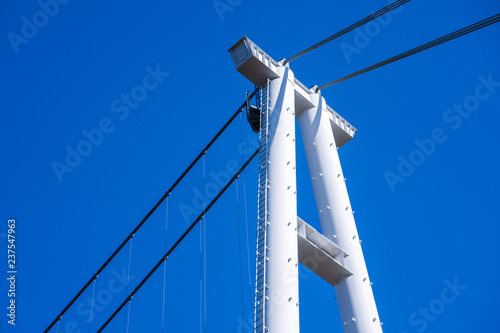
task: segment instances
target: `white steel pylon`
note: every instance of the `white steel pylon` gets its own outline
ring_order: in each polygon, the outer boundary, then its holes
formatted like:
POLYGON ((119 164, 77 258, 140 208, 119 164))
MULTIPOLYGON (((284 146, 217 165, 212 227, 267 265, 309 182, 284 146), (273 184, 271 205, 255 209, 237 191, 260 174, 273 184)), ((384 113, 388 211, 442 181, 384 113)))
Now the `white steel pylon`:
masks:
POLYGON ((335 287, 344 333, 381 333, 382 329, 353 216, 338 155, 337 149, 351 139, 357 130, 325 104, 324 98, 313 90, 307 88, 296 79, 288 66, 275 61, 245 36, 229 50, 238 71, 266 93, 267 100, 262 103, 261 128, 261 150, 265 148, 265 155, 261 152, 259 184, 259 226, 258 233, 255 320, 254 332, 287 333, 299 333, 298 262, 300 262, 335 287), (297 217, 295 141, 295 118, 298 118, 303 139, 323 235, 297 217))

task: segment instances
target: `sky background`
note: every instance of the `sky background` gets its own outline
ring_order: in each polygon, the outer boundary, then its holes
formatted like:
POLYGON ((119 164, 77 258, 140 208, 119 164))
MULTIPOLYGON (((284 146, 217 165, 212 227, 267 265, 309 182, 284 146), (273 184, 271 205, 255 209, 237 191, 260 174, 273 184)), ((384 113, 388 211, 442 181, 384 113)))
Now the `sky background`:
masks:
MULTIPOLYGON (((386 0, 354 1, 222 1, 228 10, 218 13, 212 1, 129 1, 96 3, 76 1, 45 7, 51 15, 40 14, 45 1, 0 2, 0 151, 2 158, 0 178, 0 332, 42 332, 152 207, 237 108, 254 86, 236 71, 227 50, 245 35, 276 60, 291 56, 388 4, 386 0), (16 218, 16 326, 7 325, 7 220, 16 218), (137 103, 120 100, 133 92, 141 99, 137 103), (86 134, 94 133, 94 144, 85 144, 86 134), (67 157, 79 149, 87 156, 67 157), (146 77, 156 71, 156 80, 146 77)), ((360 131, 339 152, 350 196, 384 332, 499 332, 497 320, 500 270, 499 176, 500 28, 497 24, 323 90, 327 103, 360 131), (433 150, 424 154, 415 141, 428 142, 437 130, 441 135, 433 150), (403 178, 391 185, 386 179, 388 172, 403 178), (463 116, 448 110, 465 103, 463 116), (411 159, 418 164, 410 169, 400 166, 411 159), (448 284, 462 286, 453 293, 446 290, 448 284), (430 307, 427 317, 419 313, 430 307)), ((162 325, 164 266, 158 270, 104 332, 157 332, 200 332, 200 321, 204 332, 250 332, 252 314, 257 191, 257 165, 255 160, 205 217, 206 263, 206 315, 200 315, 200 227, 196 228, 175 251, 166 264, 165 317, 162 325)), ((76 303, 51 332, 95 332, 133 289, 195 218, 205 180, 208 201, 224 179, 254 151, 256 137, 244 119, 237 119, 211 150, 159 209, 76 303), (88 323, 92 293, 95 317, 88 323), (130 285, 126 286, 130 261, 130 285)), ((333 80, 500 12, 498 0, 451 1, 413 0, 371 27, 363 27, 291 63, 295 76, 308 87, 333 80)), ((302 333, 342 331, 333 287, 300 266, 300 321, 302 333)), ((298 210, 300 217, 318 229, 319 224, 300 135, 297 129, 298 210)))

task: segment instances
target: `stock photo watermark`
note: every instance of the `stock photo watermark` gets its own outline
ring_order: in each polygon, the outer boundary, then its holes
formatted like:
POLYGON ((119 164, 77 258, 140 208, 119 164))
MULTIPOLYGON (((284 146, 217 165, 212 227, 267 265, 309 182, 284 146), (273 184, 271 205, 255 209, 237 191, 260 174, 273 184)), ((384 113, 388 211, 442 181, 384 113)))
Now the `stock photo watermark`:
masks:
POLYGON ((236 7, 240 5, 243 1, 244 0, 216 0, 212 2, 212 4, 221 22, 225 20, 224 14, 233 12, 236 7))
POLYGON ((40 29, 46 26, 52 18, 54 18, 59 12, 62 5, 69 4, 70 0, 41 0, 36 3, 41 9, 37 11, 29 18, 24 15, 21 19, 22 24, 17 34, 11 31, 6 35, 16 55, 20 51, 19 47, 24 44, 25 45, 29 43, 29 41, 36 37, 40 29))
MULTIPOLYGON (((442 315, 448 307, 458 299, 458 297, 469 287, 466 285, 462 285, 458 282, 458 278, 456 276, 451 283, 447 278, 442 282, 445 286, 441 291, 439 297, 436 298, 430 301, 427 306, 423 306, 419 307, 418 311, 413 312, 409 317, 408 322, 411 327, 415 329, 414 332, 422 333, 426 331, 430 324, 436 321, 440 315, 442 315)), ((411 333, 407 331, 402 331, 399 333, 411 333)))
MULTIPOLYGON (((369 46, 373 39, 380 35, 383 29, 390 25, 394 15, 400 14, 403 10, 404 6, 392 10, 384 15, 378 17, 374 20, 369 22, 363 26, 354 30, 354 35, 352 43, 342 42, 338 45, 343 54, 348 64, 352 62, 352 56, 355 54, 360 54, 362 50, 369 46)), ((375 13, 374 9, 370 13, 371 14, 375 13)), ((389 3, 394 2, 390 0, 389 3)))
POLYGON ((8 325, 16 326, 16 284, 17 276, 16 251, 16 237, 15 233, 16 229, 16 219, 8 219, 7 224, 8 229, 7 254, 7 274, 8 288, 7 295, 9 300, 7 310, 8 325))
MULTIPOLYGON (((108 117, 103 117, 93 129, 83 129, 81 132, 83 138, 73 146, 69 145, 65 146, 66 154, 65 158, 62 162, 55 160, 50 164, 60 184, 64 179, 65 174, 70 174, 83 162, 84 158, 89 156, 95 148, 102 144, 106 135, 112 133, 116 128, 117 122, 108 117)), ((161 71, 159 63, 153 69, 150 65, 145 67, 146 73, 142 79, 141 83, 132 88, 129 93, 123 93, 111 103, 110 108, 111 112, 117 116, 120 121, 123 121, 129 117, 131 110, 135 109, 148 97, 148 93, 156 89, 170 73, 161 71)))
POLYGON ((449 128, 437 127, 431 131, 430 135, 422 139, 415 139, 413 142, 416 147, 412 151, 407 154, 398 156, 398 165, 395 171, 385 171, 383 176, 391 192, 395 192, 397 184, 404 183, 409 177, 413 175, 417 168, 423 165, 427 159, 433 155, 437 150, 439 146, 448 140, 450 132, 460 129, 464 121, 480 108, 481 103, 490 98, 500 85, 500 81, 493 81, 492 73, 486 76, 481 75, 477 77, 479 83, 476 87, 473 93, 465 97, 461 103, 454 103, 452 107, 446 109, 442 115, 442 120, 449 128))

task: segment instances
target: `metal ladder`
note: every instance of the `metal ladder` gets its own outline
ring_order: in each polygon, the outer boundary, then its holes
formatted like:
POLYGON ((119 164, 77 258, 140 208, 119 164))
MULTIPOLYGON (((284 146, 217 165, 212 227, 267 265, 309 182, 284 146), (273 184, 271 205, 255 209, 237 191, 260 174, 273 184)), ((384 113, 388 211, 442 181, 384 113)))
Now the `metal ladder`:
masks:
POLYGON ((268 258, 266 253, 270 250, 267 246, 267 228, 268 224, 267 195, 269 186, 268 173, 268 120, 269 100, 268 96, 269 80, 266 81, 268 82, 261 87, 260 92, 261 123, 259 141, 259 173, 258 196, 258 212, 257 235, 256 265, 255 294, 254 321, 254 333, 264 333, 268 331, 265 318, 267 296, 266 269, 268 258))

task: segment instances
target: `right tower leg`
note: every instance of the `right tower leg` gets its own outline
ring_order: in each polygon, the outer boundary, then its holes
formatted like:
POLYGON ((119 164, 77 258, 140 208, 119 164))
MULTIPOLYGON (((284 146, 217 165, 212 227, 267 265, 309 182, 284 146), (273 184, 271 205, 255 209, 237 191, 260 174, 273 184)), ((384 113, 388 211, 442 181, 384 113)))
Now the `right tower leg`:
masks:
POLYGON ((375 302, 351 207, 342 171, 332 128, 330 112, 326 108, 326 104, 323 98, 318 94, 311 94, 311 100, 316 106, 306 110, 300 114, 299 121, 316 202, 322 229, 324 235, 344 250, 349 256, 344 259, 344 265, 354 274, 335 286, 336 296, 345 333, 381 333, 382 329, 375 302))

